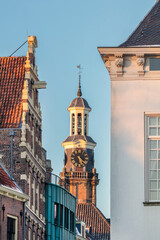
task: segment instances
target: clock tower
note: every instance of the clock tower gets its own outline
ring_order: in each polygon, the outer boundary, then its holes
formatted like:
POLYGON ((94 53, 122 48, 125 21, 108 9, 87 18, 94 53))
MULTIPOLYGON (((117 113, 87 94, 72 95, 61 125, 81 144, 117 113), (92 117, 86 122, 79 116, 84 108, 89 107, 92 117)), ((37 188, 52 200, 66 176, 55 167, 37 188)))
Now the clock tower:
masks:
POLYGON ((80 81, 79 79, 79 86, 77 94, 77 97, 73 100, 68 108, 70 115, 70 135, 62 143, 65 152, 64 157, 64 165, 63 172, 60 173, 60 177, 66 182, 69 183, 71 193, 77 197, 77 203, 92 203, 96 206, 96 187, 99 182, 98 175, 94 166, 94 149, 96 144, 93 140, 89 135, 89 114, 91 110, 90 106, 84 98, 82 98, 82 95, 80 81))

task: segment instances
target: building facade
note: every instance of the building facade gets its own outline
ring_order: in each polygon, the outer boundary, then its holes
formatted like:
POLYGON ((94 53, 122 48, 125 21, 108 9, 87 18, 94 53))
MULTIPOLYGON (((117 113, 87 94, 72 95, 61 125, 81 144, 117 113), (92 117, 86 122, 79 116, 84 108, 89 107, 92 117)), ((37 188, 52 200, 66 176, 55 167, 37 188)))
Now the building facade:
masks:
POLYGON ((94 141, 89 135, 89 113, 91 109, 88 103, 82 96, 80 81, 79 82, 79 88, 77 93, 77 97, 73 100, 67 110, 70 112, 70 134, 62 144, 65 150, 64 165, 63 172, 60 173, 60 177, 69 184, 70 192, 77 198, 77 202, 76 215, 78 220, 82 220, 86 223, 86 227, 90 229, 95 238, 99 236, 105 239, 109 239, 110 226, 108 222, 104 216, 99 210, 96 206, 96 188, 99 182, 98 175, 94 166, 94 149, 96 145, 94 141))
POLYGON ((62 180, 57 176, 52 174, 51 178, 51 182, 46 182, 45 189, 46 209, 45 207, 46 217, 46 240, 76 240, 75 225, 76 202, 76 198, 67 190, 67 186, 63 186, 63 187, 58 184, 62 184, 62 180))
POLYGON ((86 240, 86 226, 84 222, 82 221, 76 221, 76 240, 86 240))
POLYGON ((25 195, 15 182, 11 178, 7 172, 1 164, 0 165, 0 239, 12 239, 16 240, 20 239, 24 239, 25 227, 25 221, 24 210, 25 202, 30 198, 26 195, 25 195))
POLYGON ((41 114, 40 105, 38 101, 38 89, 45 88, 46 83, 39 80, 35 60, 35 50, 37 47, 37 40, 35 36, 28 36, 28 48, 27 57, 0 57, 0 94, 1 98, 0 103, 1 108, 0 115, 0 162, 7 170, 10 175, 11 173, 11 145, 13 149, 12 153, 13 155, 13 177, 15 181, 20 187, 24 193, 28 195, 29 199, 26 204, 26 232, 25 237, 27 240, 36 239, 44 239, 45 235, 45 175, 46 171, 45 166, 45 159, 42 147, 42 139, 41 114), (12 128, 14 136, 9 135, 12 128), (15 139, 11 144, 12 137, 15 139))
POLYGON ((118 47, 106 47, 98 48, 105 65, 109 72, 111 81, 111 240, 125 240, 142 239, 149 240, 151 239, 158 240, 160 235, 160 227, 159 229, 160 215, 160 158, 159 152, 160 146, 160 93, 160 39, 159 35, 160 23, 160 1, 157 2, 136 29, 125 42, 118 47))

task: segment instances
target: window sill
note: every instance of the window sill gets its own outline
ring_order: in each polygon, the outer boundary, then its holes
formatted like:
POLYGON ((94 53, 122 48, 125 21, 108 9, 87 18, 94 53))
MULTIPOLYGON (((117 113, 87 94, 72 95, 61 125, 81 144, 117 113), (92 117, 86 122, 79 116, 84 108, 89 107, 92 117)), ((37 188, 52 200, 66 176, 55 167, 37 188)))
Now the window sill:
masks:
POLYGON ((143 205, 146 206, 160 206, 160 202, 143 202, 143 205))

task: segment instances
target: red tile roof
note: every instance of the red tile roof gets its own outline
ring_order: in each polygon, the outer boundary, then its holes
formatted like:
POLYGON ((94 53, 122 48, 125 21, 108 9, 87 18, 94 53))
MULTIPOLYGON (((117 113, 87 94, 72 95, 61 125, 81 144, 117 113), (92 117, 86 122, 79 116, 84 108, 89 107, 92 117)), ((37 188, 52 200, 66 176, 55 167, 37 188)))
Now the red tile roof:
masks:
POLYGON ((0 128, 18 128, 21 121, 22 111, 22 92, 24 84, 25 74, 25 65, 26 57, 0 57, 0 128))
POLYGON ((94 204, 90 203, 79 203, 77 204, 76 213, 77 219, 85 222, 86 226, 86 228, 90 228, 91 233, 94 237, 94 239, 110 239, 110 225, 107 220, 101 212, 94 204))
POLYGON ((4 168, 0 165, 0 186, 3 186, 11 189, 14 190, 21 192, 22 192, 21 190, 10 177, 4 168))

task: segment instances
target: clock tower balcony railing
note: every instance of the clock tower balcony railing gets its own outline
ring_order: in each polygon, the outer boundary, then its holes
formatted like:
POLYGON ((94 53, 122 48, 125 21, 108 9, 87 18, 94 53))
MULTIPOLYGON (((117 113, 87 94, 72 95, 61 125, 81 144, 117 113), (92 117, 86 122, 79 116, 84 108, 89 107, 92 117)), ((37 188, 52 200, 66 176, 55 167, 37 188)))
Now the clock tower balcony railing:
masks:
POLYGON ((88 172, 76 171, 74 172, 70 171, 72 172, 67 172, 63 173, 63 177, 61 174, 61 177, 70 179, 74 178, 83 179, 92 179, 94 177, 96 179, 98 179, 98 174, 96 173, 92 173, 88 172))

